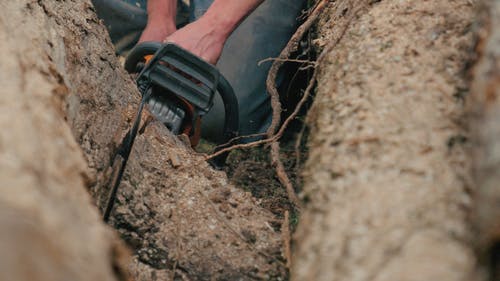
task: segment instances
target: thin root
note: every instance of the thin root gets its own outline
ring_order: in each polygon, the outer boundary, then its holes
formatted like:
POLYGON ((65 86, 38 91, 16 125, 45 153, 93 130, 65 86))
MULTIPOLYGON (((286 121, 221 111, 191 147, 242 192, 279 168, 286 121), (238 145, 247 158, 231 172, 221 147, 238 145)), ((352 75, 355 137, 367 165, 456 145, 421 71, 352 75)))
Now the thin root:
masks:
POLYGON ((278 57, 273 63, 269 71, 266 83, 267 89, 271 99, 271 104, 273 111, 272 121, 267 131, 268 136, 271 137, 276 131, 281 121, 281 114, 282 110, 276 85, 276 79, 279 70, 286 60, 288 60, 291 54, 297 50, 299 43, 301 39, 316 21, 321 13, 327 5, 328 0, 321 0, 313 9, 308 18, 296 31, 278 57))
POLYGON ((276 169, 276 173, 280 182, 286 189, 289 200, 292 202, 296 209, 300 211, 301 207, 301 202, 297 196, 294 190, 293 185, 287 174, 284 166, 280 158, 280 146, 278 141, 271 142, 271 149, 270 151, 273 165, 276 169))
POLYGON ((316 62, 314 61, 306 60, 294 59, 290 59, 272 58, 267 58, 258 62, 257 64, 259 67, 262 63, 270 61, 288 62, 304 63, 307 64, 314 66, 312 67, 316 66, 316 62))
POLYGON ((285 211, 284 218, 281 229, 283 242, 284 254, 283 252, 284 257, 286 260, 286 265, 289 270, 291 267, 292 258, 291 249, 291 239, 290 228, 289 211, 285 211))
MULTIPOLYGON (((221 150, 206 157, 207 160, 232 150, 237 149, 254 147, 259 145, 271 143, 271 157, 276 170, 277 175, 282 185, 286 188, 289 199, 298 209, 301 205, 300 201, 296 195, 291 182, 280 159, 280 147, 278 141, 281 137, 291 121, 296 118, 302 107, 309 97, 316 82, 317 74, 316 67, 313 73, 311 80, 306 89, 304 94, 291 115, 285 121, 280 127, 282 110, 278 91, 275 83, 278 71, 286 61, 290 61, 289 57, 293 52, 297 50, 299 42, 304 35, 316 21, 321 13, 327 5, 328 0, 321 0, 312 10, 308 18, 297 30, 281 53, 279 57, 275 58, 268 75, 266 84, 271 100, 271 104, 273 111, 272 121, 266 133, 268 137, 265 139, 249 143, 235 145, 221 150)), ((321 60, 319 59, 314 65, 318 65, 321 60)), ((320 58, 325 57, 320 55, 320 58)))

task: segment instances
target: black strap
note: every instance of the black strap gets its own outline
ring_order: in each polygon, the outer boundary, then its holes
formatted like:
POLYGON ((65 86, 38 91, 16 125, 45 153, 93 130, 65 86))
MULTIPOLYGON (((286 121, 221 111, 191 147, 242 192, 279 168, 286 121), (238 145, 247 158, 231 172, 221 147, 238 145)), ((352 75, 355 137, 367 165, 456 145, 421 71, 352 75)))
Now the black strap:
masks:
POLYGON ((133 126, 127 133, 121 143, 113 159, 112 166, 113 170, 112 181, 112 188, 106 207, 103 218, 105 222, 108 222, 114 203, 116 200, 117 191, 122 179, 126 166, 128 159, 132 149, 133 145, 140 123, 143 109, 146 102, 149 98, 152 92, 151 88, 148 88, 143 95, 137 111, 133 126))

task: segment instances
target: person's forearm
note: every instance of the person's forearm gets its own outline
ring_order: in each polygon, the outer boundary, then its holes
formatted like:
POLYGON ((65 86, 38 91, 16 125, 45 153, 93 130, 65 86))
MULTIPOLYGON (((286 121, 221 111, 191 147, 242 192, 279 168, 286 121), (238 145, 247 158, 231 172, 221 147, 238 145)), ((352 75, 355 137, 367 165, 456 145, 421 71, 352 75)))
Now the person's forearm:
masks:
POLYGON ((177 5, 177 0, 148 0, 147 2, 148 24, 158 24, 165 25, 169 29, 175 30, 176 26, 175 17, 176 19, 177 5))
POLYGON ((248 15, 265 0, 215 0, 202 18, 204 20, 216 27, 219 32, 224 33, 227 38, 232 32, 245 18, 248 15))
POLYGON ((176 20, 177 0, 147 0, 147 8, 148 18, 147 25, 142 34, 138 42, 151 41, 162 41, 169 35, 176 31, 176 20))

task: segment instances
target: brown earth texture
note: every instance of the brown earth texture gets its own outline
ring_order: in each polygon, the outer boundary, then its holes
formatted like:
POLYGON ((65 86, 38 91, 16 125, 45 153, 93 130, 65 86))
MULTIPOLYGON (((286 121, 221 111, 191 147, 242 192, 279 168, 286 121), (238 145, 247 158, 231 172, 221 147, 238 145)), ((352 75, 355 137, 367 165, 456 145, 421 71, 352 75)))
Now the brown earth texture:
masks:
MULTIPOLYGON (((436 0, 432 1, 328 0, 310 1, 310 7, 325 7, 309 34, 300 43, 303 51, 312 48, 309 58, 316 56, 318 62, 302 64, 315 86, 311 110, 298 118, 281 141, 281 159, 303 206, 295 209, 276 174, 276 164, 269 155, 269 145, 233 151, 224 171, 216 171, 205 161, 205 154, 194 150, 145 113, 108 226, 100 218, 110 191, 111 163, 117 147, 130 126, 140 97, 132 78, 121 67, 107 33, 89 0, 21 0, 0 2, 0 159, 0 280, 138 280, 227 280, 466 281, 495 280, 500 276, 499 179, 500 155, 498 147, 500 108, 498 104, 499 64, 499 0, 436 0)), ((305 90, 297 88, 295 101, 305 90)))

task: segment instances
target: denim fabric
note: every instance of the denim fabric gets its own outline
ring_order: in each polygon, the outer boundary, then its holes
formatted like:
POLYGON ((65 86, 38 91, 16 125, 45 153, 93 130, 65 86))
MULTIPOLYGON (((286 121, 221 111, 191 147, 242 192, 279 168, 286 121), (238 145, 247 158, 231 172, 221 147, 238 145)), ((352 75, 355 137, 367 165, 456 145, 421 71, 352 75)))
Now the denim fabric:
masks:
MULTIPOLYGON (((267 93, 265 82, 272 62, 267 62, 257 65, 261 60, 272 57, 277 57, 295 31, 298 17, 305 1, 301 0, 266 0, 251 14, 241 24, 231 35, 226 43, 221 57, 217 65, 222 74, 228 79, 238 97, 240 121, 240 135, 246 135, 265 132, 271 123, 272 111, 270 104, 270 99, 267 93)), ((222 127, 224 120, 224 113, 222 101, 217 96, 213 109, 203 118, 202 127, 202 136, 212 140, 217 140, 222 134, 222 127)), ((194 15, 199 17, 209 6, 211 0, 192 0, 194 15)), ((284 78, 280 73, 277 80, 278 84, 284 78)))
POLYGON ((147 0, 122 0, 125 2, 129 4, 134 5, 140 8, 146 8, 147 2, 147 0))
MULTIPOLYGON (((259 67, 258 62, 266 58, 277 57, 295 30, 298 16, 306 0, 266 0, 250 15, 243 22, 232 34, 227 41, 217 67, 232 85, 238 98, 240 117, 240 135, 246 135, 264 132, 270 124, 272 111, 265 84, 268 72, 272 62, 264 62, 259 67)), ((98 13, 104 20, 114 42, 119 52, 134 45, 147 21, 147 15, 144 9, 146 0, 93 0, 98 13)), ((203 119, 202 126, 202 136, 213 141, 218 141, 221 136, 224 122, 224 111, 222 102, 218 96, 215 100, 214 107, 203 119)), ((194 21, 203 15, 214 0, 190 0, 189 17, 190 22, 194 21)), ((179 7, 185 7, 184 3, 179 3, 179 7)), ((280 76, 278 82, 284 78, 280 76)))
POLYGON ((192 22, 201 17, 208 9, 213 2, 213 0, 190 0, 190 14, 189 21, 192 22))
POLYGON ((145 4, 146 0, 139 1, 125 0, 92 0, 98 16, 103 20, 107 28, 113 43, 114 43, 118 53, 131 48, 139 38, 147 22, 147 13, 145 4))

